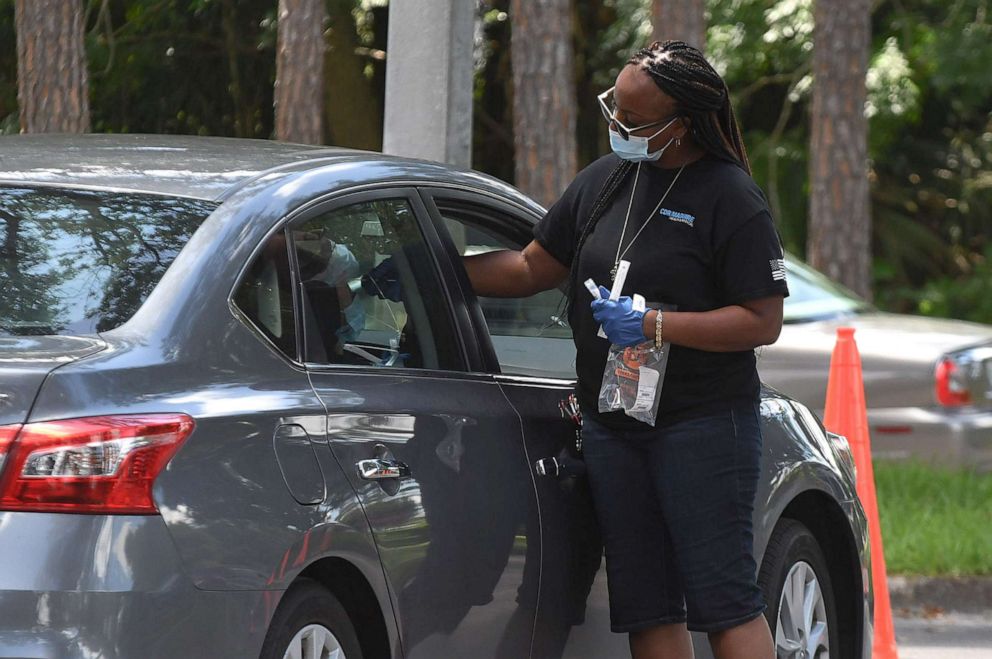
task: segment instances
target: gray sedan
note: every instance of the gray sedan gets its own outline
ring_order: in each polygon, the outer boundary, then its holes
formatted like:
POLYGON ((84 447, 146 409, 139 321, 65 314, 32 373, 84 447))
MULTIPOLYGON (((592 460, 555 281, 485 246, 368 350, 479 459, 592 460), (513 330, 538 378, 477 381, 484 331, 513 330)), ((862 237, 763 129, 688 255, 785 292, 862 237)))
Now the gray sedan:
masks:
POLYGON ((830 358, 835 343, 837 326, 856 327, 855 337, 862 359, 873 454, 878 457, 896 459, 913 458, 944 463, 992 468, 992 327, 963 321, 883 313, 796 259, 786 259, 790 294, 785 303, 785 324, 777 344, 761 349, 757 365, 763 381, 804 403, 820 415, 824 406, 830 358))
MULTIPOLYGON (((602 545, 583 476, 534 467, 551 457, 576 468, 576 426, 566 413, 574 351, 567 331, 553 320, 561 296, 555 292, 508 302, 475 298, 460 263, 464 252, 524 245, 542 209, 515 190, 481 174, 377 154, 251 141, 131 136, 0 138, 0 657, 489 658, 625 657, 627 637, 610 633, 602 545), (391 256, 401 295, 385 297, 365 274, 391 256)), ((755 547, 779 657, 870 657, 872 600, 865 520, 854 490, 851 451, 802 404, 768 389, 761 395, 765 454, 755 513, 755 547)))

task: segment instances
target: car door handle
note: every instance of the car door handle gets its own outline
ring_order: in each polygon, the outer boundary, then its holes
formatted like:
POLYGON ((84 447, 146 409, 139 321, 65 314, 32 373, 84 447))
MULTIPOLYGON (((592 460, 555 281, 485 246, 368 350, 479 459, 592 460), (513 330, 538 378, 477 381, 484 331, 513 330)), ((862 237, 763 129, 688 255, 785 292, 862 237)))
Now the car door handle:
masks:
POLYGON ((409 477, 411 473, 409 467, 401 461, 377 458, 375 459, 367 459, 359 461, 356 465, 359 475, 362 479, 374 481, 389 479, 395 479, 409 477))

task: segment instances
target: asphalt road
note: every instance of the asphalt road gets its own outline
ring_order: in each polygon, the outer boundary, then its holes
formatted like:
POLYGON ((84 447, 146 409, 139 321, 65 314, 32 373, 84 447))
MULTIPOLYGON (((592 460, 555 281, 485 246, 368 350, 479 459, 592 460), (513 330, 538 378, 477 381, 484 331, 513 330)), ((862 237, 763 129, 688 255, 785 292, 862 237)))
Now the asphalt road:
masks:
POLYGON ((979 614, 952 613, 933 610, 914 615, 897 616, 894 620, 899 659, 992 659, 992 610, 979 614))

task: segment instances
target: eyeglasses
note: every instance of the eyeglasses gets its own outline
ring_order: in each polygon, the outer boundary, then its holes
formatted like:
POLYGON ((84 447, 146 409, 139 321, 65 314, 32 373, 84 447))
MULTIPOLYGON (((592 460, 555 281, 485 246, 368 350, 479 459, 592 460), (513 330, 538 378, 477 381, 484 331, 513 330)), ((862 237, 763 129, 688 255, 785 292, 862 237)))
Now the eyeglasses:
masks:
POLYGON ((661 125, 670 122, 679 115, 676 115, 657 121, 636 127, 627 127, 620 120, 616 118, 616 109, 612 97, 615 87, 614 86, 597 96, 601 111, 608 124, 625 140, 629 139, 631 133, 661 125))

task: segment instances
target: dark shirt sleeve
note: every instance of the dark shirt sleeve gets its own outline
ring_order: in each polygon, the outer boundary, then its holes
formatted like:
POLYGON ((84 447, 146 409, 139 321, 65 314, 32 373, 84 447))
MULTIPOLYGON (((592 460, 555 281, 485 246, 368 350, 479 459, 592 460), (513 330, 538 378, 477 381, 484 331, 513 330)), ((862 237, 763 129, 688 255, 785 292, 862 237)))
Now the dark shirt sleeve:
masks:
POLYGON ((552 206, 535 227, 533 233, 535 240, 562 265, 570 268, 578 236, 579 189, 580 183, 577 179, 568 188, 565 192, 552 206))
POLYGON ((564 266, 570 267, 578 238, 580 229, 588 219, 592 204, 610 173, 617 165, 619 161, 613 154, 609 154, 592 163, 580 172, 535 227, 533 232, 534 238, 547 251, 564 266))
POLYGON ((716 254, 718 280, 724 304, 736 304, 750 300, 778 295, 785 297, 789 295, 784 264, 783 249, 779 235, 768 212, 763 210, 741 223, 733 233, 725 239, 716 254))

